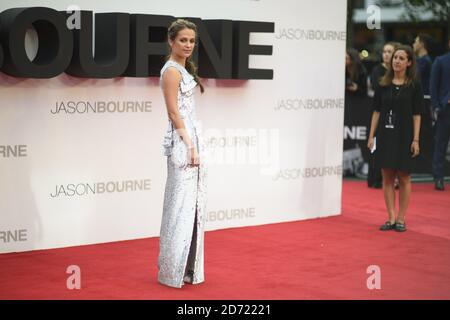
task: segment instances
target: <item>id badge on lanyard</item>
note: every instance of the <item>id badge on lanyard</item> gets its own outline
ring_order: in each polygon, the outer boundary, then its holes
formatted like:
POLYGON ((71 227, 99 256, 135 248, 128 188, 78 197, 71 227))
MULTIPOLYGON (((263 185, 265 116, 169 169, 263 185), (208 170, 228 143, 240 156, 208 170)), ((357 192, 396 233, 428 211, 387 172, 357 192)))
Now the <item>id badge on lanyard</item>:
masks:
POLYGON ((387 114, 385 122, 385 128, 390 129, 394 129, 395 127, 395 113, 393 113, 392 108, 388 114, 387 114))
POLYGON ((392 104, 389 112, 386 116, 385 121, 385 128, 388 129, 395 129, 396 121, 396 115, 394 111, 393 110, 393 106, 396 102, 401 90, 397 86, 397 94, 395 95, 395 99, 394 101, 394 96, 392 92, 392 87, 391 90, 391 104, 392 104))

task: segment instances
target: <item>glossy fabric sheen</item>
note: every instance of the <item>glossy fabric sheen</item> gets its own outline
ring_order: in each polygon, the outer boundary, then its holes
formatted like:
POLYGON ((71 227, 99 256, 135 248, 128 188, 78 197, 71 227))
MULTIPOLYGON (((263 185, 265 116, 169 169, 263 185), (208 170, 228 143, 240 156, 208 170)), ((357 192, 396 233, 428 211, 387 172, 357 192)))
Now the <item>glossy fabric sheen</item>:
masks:
POLYGON ((197 84, 193 77, 184 67, 173 61, 168 60, 161 70, 160 81, 162 89, 162 77, 166 69, 173 66, 181 73, 182 77, 178 91, 178 106, 181 117, 192 142, 196 145, 200 158, 200 165, 196 167, 187 166, 187 149, 184 143, 180 138, 169 119, 167 131, 163 140, 164 155, 167 156, 167 179, 165 189, 163 210, 160 234, 160 250, 158 260, 158 282, 173 287, 181 288, 185 281, 194 284, 204 282, 204 233, 206 201, 206 168, 202 160, 205 151, 200 124, 197 120, 195 109, 194 90, 197 84))

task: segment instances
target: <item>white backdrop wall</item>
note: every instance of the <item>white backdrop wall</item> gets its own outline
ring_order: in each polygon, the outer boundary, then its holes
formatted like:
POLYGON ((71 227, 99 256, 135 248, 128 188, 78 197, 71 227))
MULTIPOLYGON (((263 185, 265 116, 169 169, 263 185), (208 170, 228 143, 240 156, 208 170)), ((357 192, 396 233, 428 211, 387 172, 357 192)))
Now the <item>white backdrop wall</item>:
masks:
MULTIPOLYGON (((96 1, 78 0, 76 4, 83 10, 171 15, 176 17, 191 16, 206 19, 224 19, 275 22, 275 33, 252 33, 249 40, 253 44, 273 45, 273 56, 250 56, 249 67, 274 70, 274 80, 224 80, 204 79, 205 94, 196 93, 197 110, 208 148, 208 181, 207 230, 300 220, 340 214, 344 97, 344 77, 346 0, 236 0, 212 2, 208 0, 176 1, 96 1)), ((63 74, 51 79, 19 79, 0 73, 0 253, 62 247, 159 236, 166 172, 166 162, 161 144, 167 125, 167 116, 158 78, 80 79, 63 74), (107 107, 105 112, 86 112, 86 104, 107 107), (125 112, 120 112, 123 103, 130 107, 125 112)), ((15 7, 42 6, 63 10, 74 3, 70 1, 33 1, 1 0, 0 11, 15 7)), ((32 37, 28 46, 33 49, 32 37)))

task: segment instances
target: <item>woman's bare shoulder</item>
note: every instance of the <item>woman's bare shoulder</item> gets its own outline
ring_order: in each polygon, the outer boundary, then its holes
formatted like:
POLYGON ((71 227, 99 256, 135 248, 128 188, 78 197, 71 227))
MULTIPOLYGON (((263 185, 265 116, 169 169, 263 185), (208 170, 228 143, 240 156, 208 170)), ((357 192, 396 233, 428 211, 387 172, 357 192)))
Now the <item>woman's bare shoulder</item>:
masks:
POLYGON ((177 85, 180 83, 182 76, 178 70, 174 67, 172 66, 168 66, 162 76, 162 80, 165 85, 177 85))

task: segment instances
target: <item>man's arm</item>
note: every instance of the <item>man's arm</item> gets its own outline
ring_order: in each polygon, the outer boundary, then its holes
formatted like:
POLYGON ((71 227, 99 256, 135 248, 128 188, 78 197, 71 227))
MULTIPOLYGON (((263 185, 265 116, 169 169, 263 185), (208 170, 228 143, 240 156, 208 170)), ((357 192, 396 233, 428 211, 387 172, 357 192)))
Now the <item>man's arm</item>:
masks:
POLYGON ((440 104, 439 89, 440 85, 441 71, 441 63, 439 58, 437 58, 433 64, 432 66, 430 78, 430 89, 431 101, 431 105, 434 111, 443 107, 440 104))

